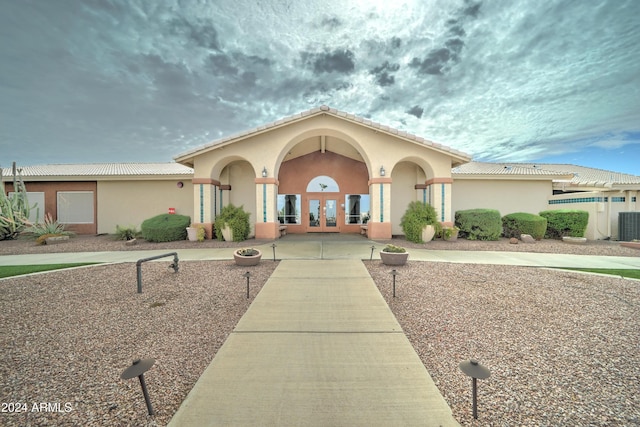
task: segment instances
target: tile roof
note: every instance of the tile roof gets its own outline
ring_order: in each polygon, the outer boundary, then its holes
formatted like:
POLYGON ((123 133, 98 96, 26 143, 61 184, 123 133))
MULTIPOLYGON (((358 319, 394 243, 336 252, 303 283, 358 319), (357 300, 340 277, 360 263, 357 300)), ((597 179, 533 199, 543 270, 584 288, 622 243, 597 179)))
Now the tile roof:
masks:
MULTIPOLYGON (((193 169, 189 167, 176 163, 93 163, 91 164, 57 164, 26 166, 18 166, 24 178, 51 177, 118 177, 133 176, 137 177, 142 176, 173 176, 177 175, 187 177, 193 176, 193 169)), ((11 168, 2 168, 2 175, 5 182, 12 174, 11 168)))
POLYGON ((187 158, 220 145, 242 139, 258 133, 272 129, 297 121, 321 114, 327 114, 383 132, 408 140, 413 141, 460 158, 465 161, 471 160, 471 156, 465 153, 407 132, 396 129, 358 116, 323 105, 319 107, 313 108, 294 115, 283 118, 240 133, 219 139, 180 154, 174 157, 175 160, 187 158))
POLYGON ((497 163, 471 162, 452 169, 453 176, 493 175, 530 176, 539 175, 543 176, 562 175, 567 175, 571 176, 570 180, 573 185, 582 186, 589 186, 600 187, 610 185, 623 185, 627 184, 636 185, 640 185, 640 176, 599 169, 567 164, 527 163, 497 163))

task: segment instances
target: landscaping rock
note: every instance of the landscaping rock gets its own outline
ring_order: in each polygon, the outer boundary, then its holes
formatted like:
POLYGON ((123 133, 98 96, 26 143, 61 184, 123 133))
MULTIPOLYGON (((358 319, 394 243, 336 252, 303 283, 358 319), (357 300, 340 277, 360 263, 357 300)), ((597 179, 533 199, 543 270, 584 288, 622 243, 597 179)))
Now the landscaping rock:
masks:
POLYGON ((513 237, 511 239, 510 237, 509 243, 512 244, 518 244, 519 242, 519 240, 517 238, 513 237))
POLYGON ((562 237, 563 242, 567 243, 576 244, 585 244, 587 241, 587 239, 583 237, 573 237, 566 236, 562 237))
POLYGON ((69 240, 69 236, 64 235, 62 236, 58 236, 48 237, 45 241, 47 245, 52 245, 66 242, 69 240))
POLYGON ((527 234, 521 234, 520 239, 524 243, 535 243, 535 240, 531 235, 527 234))
POLYGON ((134 238, 134 239, 127 240, 125 243, 126 246, 132 246, 138 244, 137 239, 134 238))

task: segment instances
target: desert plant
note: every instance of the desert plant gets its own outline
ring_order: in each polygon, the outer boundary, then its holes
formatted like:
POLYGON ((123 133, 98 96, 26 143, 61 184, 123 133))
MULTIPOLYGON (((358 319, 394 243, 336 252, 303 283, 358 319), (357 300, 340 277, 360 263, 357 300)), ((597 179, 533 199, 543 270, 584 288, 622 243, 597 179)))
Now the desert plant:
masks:
POLYGON ((589 215, 587 211, 579 210, 562 209, 558 210, 541 211, 539 215, 547 219, 547 229, 545 235, 546 238, 559 239, 566 236, 571 237, 583 237, 587 227, 589 215))
POLYGON ((395 253, 405 253, 406 251, 407 250, 403 247, 398 246, 391 244, 387 244, 383 249, 384 252, 395 253))
POLYGON ((547 219, 541 216, 529 213, 520 212, 508 214, 502 217, 503 233, 505 237, 520 237, 521 234, 528 234, 537 240, 541 240, 545 234, 547 226, 547 219))
POLYGON ((438 224, 436 211, 430 204, 417 201, 413 201, 408 206, 401 220, 400 224, 407 240, 417 243, 423 243, 422 236, 423 229, 428 225, 433 225, 437 227, 438 224))
POLYGON ((23 231, 36 238, 36 240, 39 244, 43 244, 46 242, 46 238, 60 236, 71 236, 75 234, 74 232, 65 229, 64 225, 53 219, 53 216, 49 213, 47 213, 44 218, 43 222, 39 222, 28 227, 23 231))
POLYGON ((215 230, 218 240, 223 240, 222 229, 229 225, 233 233, 233 241, 243 241, 247 239, 250 231, 250 221, 249 223, 250 214, 246 212, 242 206, 237 207, 232 204, 223 207, 223 208, 216 218, 214 225, 215 230))
POLYGON ((141 232, 137 230, 136 226, 122 227, 116 224, 116 231, 115 236, 116 240, 123 240, 127 241, 135 239, 141 236, 141 232))
POLYGON ((198 242, 202 242, 204 241, 206 236, 206 232, 204 227, 200 225, 200 226, 197 227, 196 237, 198 242))
POLYGON ((172 241, 185 240, 187 236, 186 228, 190 225, 192 219, 188 216, 173 214, 161 214, 143 221, 141 225, 141 232, 144 239, 151 242, 167 242, 172 241))
POLYGON ((15 162, 13 165, 13 194, 7 195, 2 177, 2 170, 0 167, 0 240, 11 240, 16 238, 18 234, 30 225, 29 220, 30 211, 37 206, 30 207, 28 202, 26 190, 21 174, 21 169, 16 169, 15 162))
POLYGON ((502 232, 502 221, 499 211, 491 209, 472 209, 468 210, 455 211, 455 224, 460 230, 460 236, 470 240, 498 240, 502 232))

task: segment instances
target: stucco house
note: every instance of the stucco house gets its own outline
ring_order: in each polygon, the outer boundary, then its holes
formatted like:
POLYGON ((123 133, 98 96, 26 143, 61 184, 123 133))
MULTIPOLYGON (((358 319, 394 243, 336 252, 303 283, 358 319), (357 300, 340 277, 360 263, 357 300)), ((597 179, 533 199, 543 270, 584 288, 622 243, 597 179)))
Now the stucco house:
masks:
MULTIPOLYGON (((22 166, 22 174, 31 200, 79 233, 114 233, 116 225, 139 225, 146 218, 169 211, 189 215, 194 223, 204 224, 209 231, 220 209, 227 204, 243 205, 251 215, 253 236, 265 239, 277 238, 285 227, 287 233, 359 233, 365 228, 370 238, 382 239, 401 234, 400 219, 410 201, 421 200, 434 206, 442 223, 451 225, 457 210, 486 207, 499 210, 502 215, 514 212, 532 212, 560 208, 584 209, 590 213, 588 239, 617 238, 618 212, 640 211, 637 199, 640 189, 640 177, 571 165, 473 162, 469 155, 414 135, 331 108, 322 106, 202 146, 175 156, 175 163, 22 166)), ((10 170, 4 169, 3 179, 11 192, 10 170)))

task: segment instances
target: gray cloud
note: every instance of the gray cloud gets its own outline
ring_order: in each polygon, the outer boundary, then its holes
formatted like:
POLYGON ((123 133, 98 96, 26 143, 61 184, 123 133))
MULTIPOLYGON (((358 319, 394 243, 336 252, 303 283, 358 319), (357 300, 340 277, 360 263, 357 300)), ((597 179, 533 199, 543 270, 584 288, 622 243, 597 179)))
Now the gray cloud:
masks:
POLYGON ((330 73, 334 72, 346 74, 353 72, 355 68, 355 64, 354 53, 348 49, 338 49, 340 50, 326 51, 321 53, 301 52, 302 62, 316 73, 330 73))
POLYGON ((323 104, 429 138, 487 160, 539 156, 549 152, 560 153, 582 146, 621 147, 640 142, 640 56, 639 1, 597 1, 588 7, 579 2, 517 0, 505 3, 456 0, 449 2, 394 2, 346 5, 338 0, 322 2, 197 2, 134 0, 127 2, 89 0, 76 5, 54 2, 5 2, 0 17, 0 39, 12 42, 0 44, 0 145, 3 155, 25 163, 112 160, 116 161, 165 160, 189 148, 323 104))

